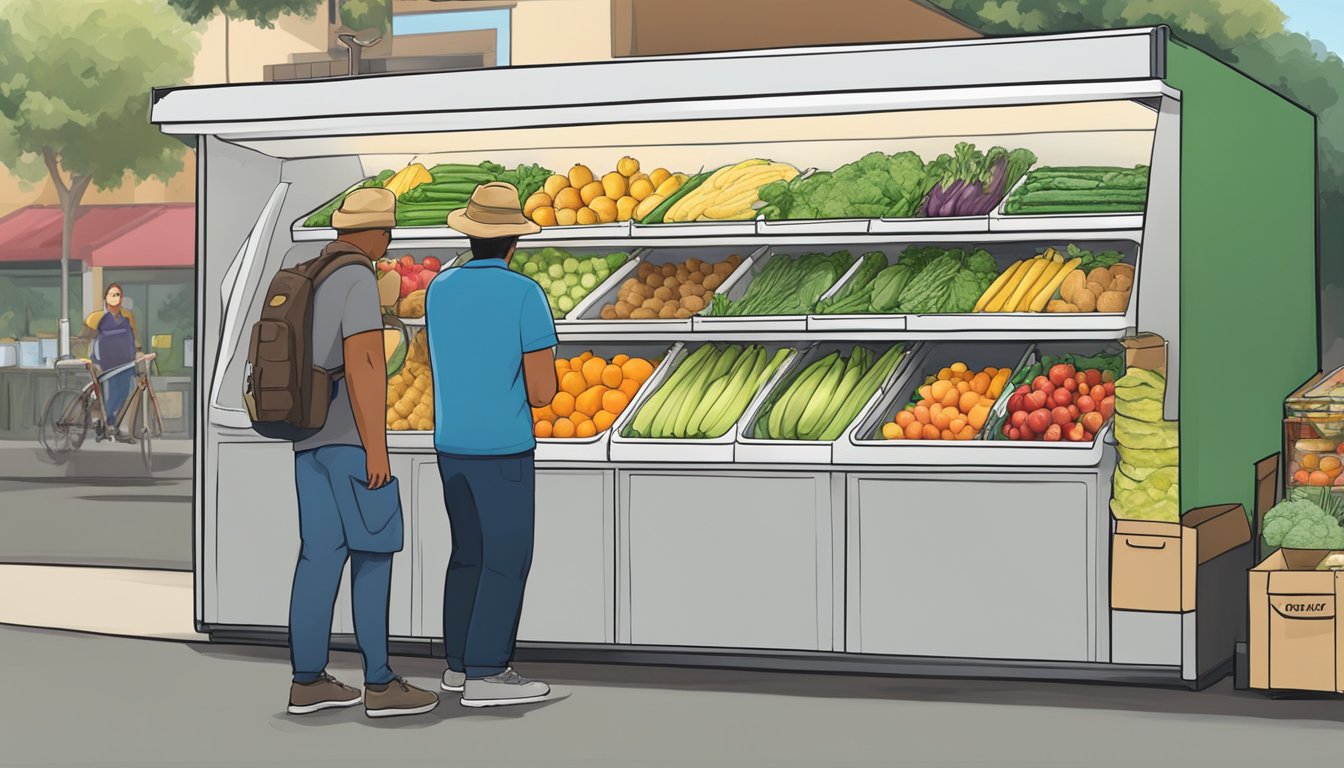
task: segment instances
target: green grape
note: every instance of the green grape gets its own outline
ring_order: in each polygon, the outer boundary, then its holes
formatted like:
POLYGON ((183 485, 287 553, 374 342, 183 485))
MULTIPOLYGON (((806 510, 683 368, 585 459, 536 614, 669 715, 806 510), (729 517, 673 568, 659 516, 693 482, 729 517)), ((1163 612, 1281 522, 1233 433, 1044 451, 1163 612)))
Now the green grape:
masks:
POLYGON ((576 301, 580 300, 586 296, 589 291, 581 286, 576 286, 569 289, 568 295, 576 301))
POLYGON ((540 266, 534 262, 526 262, 523 266, 523 273, 530 276, 538 274, 540 271, 540 266))
POLYGON ((553 264, 548 268, 547 272, 552 279, 559 279, 564 277, 565 271, 561 265, 557 264, 553 264))
POLYGON ((578 271, 579 267, 579 261, 573 257, 569 257, 564 259, 562 266, 563 266, 563 271, 567 273, 573 273, 578 271))
POLYGON ((579 285, 580 277, 576 274, 575 273, 564 274, 563 281, 567 287, 572 287, 579 285))
POLYGON ((589 274, 593 272, 595 267, 593 259, 586 259, 578 264, 577 271, 581 274, 589 274))
POLYGON ((560 311, 566 313, 572 310, 575 305, 575 300, 567 296, 560 296, 557 302, 557 305, 560 311))
POLYGON ((552 282, 548 289, 548 291, 551 296, 558 297, 565 295, 567 287, 563 281, 556 280, 552 282))
POLYGON ((590 273, 588 274, 583 274, 580 278, 580 286, 587 290, 592 290, 599 283, 596 275, 590 273))

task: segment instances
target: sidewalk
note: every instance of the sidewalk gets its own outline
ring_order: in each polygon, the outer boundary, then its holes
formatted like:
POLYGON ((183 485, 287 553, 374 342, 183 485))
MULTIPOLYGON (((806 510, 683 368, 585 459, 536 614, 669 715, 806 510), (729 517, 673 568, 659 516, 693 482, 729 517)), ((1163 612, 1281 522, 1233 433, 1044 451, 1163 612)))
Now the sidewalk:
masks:
MULTIPOLYGON (((65 481, 74 482, 90 479, 109 479, 146 476, 139 445, 122 444, 108 441, 96 442, 91 434, 65 464, 57 464, 50 458, 37 440, 0 440, 0 479, 65 481)), ((161 439, 152 441, 153 477, 160 479, 191 479, 193 470, 193 441, 185 439, 161 439)))
POLYGON ((0 624, 55 629, 164 640, 205 640, 194 628, 193 574, 189 572, 33 565, 0 565, 0 624))

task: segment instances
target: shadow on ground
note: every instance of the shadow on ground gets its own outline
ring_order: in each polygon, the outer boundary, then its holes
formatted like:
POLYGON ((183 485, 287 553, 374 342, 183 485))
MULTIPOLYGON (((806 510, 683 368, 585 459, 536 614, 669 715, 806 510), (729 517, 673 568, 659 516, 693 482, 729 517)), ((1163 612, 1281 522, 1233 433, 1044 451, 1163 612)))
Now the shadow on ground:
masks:
MULTIPOLYGON (((1338 698, 1305 694, 1299 697, 1274 699, 1255 692, 1234 690, 1230 677, 1203 692, 1111 684, 1104 685, 992 680, 942 679, 850 674, 763 672, 682 667, 541 663, 520 664, 521 673, 557 686, 628 688, 804 697, 822 699, 884 700, 918 702, 947 702, 1129 712, 1155 715, 1185 715, 1252 718, 1344 724, 1344 710, 1338 698)), ((192 644, 197 652, 212 658, 288 662, 288 649, 281 647, 192 644)), ((408 678, 437 679, 443 672, 443 661, 419 657, 398 657, 393 664, 398 673, 408 678)), ((359 667, 359 656, 351 653, 332 652, 332 660, 359 667)), ((439 713, 442 719, 475 714, 455 705, 450 713, 439 713)), ((530 709, 519 707, 519 717, 530 709)))

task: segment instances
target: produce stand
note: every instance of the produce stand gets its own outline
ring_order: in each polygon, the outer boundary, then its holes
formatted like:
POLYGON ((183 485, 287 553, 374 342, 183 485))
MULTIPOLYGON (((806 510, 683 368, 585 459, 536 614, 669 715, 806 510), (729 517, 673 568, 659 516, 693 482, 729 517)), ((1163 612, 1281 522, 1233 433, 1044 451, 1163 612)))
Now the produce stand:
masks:
MULTIPOLYGON (((246 338, 272 274, 316 253, 333 232, 304 221, 341 189, 410 162, 612 168, 626 155, 690 174, 757 157, 828 172, 871 152, 915 152, 928 161, 960 142, 1028 148, 1039 166, 1151 167, 1143 213, 1010 216, 1000 206, 976 216, 604 223, 548 227, 520 245, 632 256, 556 320, 563 354, 652 354, 661 360, 611 429, 578 441, 543 439, 538 450, 536 551, 520 631, 520 658, 1204 685, 1226 673, 1233 646, 1172 636, 1162 663, 1113 663, 1109 598, 1112 478, 1117 455, 1109 425, 1079 443, 1019 443, 984 434, 966 442, 878 441, 873 437, 940 366, 1021 366, 1046 347, 1082 353, 1142 331, 1167 340, 1164 418, 1181 420, 1181 508, 1250 501, 1251 487, 1228 481, 1278 445, 1278 414, 1246 403, 1274 403, 1317 368, 1315 316, 1313 116, 1156 28, 1025 38, 791 50, 275 84, 172 88, 155 92, 152 120, 167 133, 195 137, 199 167, 197 370, 201 370, 196 455, 196 623, 214 638, 283 642, 298 529, 289 445, 263 440, 250 430, 241 403, 246 338), (1119 252, 1134 276, 1122 310, 721 316, 709 309, 678 318, 603 320, 600 313, 646 262, 661 269, 698 254, 745 260, 720 293, 740 299, 776 254, 881 252, 898 264, 908 246, 987 250, 998 269, 1068 245, 1119 252), (630 437, 622 432, 691 351, 707 343, 793 350, 724 435, 684 440, 630 437), (844 434, 832 441, 758 441, 751 422, 776 385, 822 355, 863 344, 876 351, 904 343, 907 357, 864 401, 844 434), (638 101, 609 103, 609 83, 640 83, 638 101)), ((439 648, 443 577, 451 544, 430 433, 392 431, 389 444, 407 518, 406 546, 394 559, 391 629, 399 650, 429 653, 439 648)), ((449 268, 468 243, 445 226, 394 229, 391 255, 433 253, 449 268)), ((352 631, 346 584, 337 605, 338 644, 352 631)), ((858 273, 851 267, 825 291, 830 296, 858 273)))

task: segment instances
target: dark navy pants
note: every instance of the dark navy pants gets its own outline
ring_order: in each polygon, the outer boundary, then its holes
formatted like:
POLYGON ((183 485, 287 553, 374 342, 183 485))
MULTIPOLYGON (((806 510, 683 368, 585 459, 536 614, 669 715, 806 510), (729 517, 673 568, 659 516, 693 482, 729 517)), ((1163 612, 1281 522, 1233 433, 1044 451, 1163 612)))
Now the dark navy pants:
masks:
POLYGON ((499 457, 461 457, 439 453, 438 459, 452 539, 452 550, 445 580, 443 617, 446 657, 449 668, 476 679, 505 671, 512 657, 533 550, 535 494, 534 456, 530 453, 499 457))

